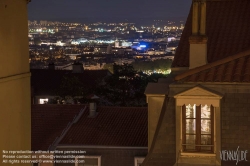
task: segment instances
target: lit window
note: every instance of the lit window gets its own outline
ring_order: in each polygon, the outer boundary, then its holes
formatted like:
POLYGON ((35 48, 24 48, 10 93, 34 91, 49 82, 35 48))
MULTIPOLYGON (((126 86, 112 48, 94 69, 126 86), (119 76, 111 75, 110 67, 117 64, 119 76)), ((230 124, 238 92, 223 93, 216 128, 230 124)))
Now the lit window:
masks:
POLYGON ((211 104, 211 106, 205 105, 201 105, 197 106, 196 104, 192 105, 188 104, 190 105, 184 105, 182 111, 183 109, 182 114, 183 120, 182 125, 183 151, 186 152, 206 152, 210 153, 214 151, 214 143, 213 139, 214 135, 214 122, 213 116, 214 112, 214 108, 211 104))
POLYGON ((48 102, 48 98, 44 99, 39 99, 39 104, 47 104, 48 102))

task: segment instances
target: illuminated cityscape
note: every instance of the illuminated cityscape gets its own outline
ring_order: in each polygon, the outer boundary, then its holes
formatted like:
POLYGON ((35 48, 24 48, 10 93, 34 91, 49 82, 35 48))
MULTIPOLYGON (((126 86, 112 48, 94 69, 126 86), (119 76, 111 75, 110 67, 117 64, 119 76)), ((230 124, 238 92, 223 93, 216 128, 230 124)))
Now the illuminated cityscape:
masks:
POLYGON ((120 0, 116 1, 108 0, 45 0, 41 1, 25 0, 0 0, 0 48, 1 52, 0 71, 0 133, 1 165, 6 166, 18 165, 37 166, 230 166, 250 166, 249 154, 250 144, 250 25, 250 0, 160 0, 154 1, 136 0, 120 0))
POLYGON ((154 20, 151 22, 160 26, 138 26, 134 23, 110 23, 98 22, 89 24, 73 23, 64 23, 56 21, 36 20, 28 21, 29 31, 30 59, 31 68, 47 68, 48 63, 54 62, 58 69, 70 69, 65 67, 77 60, 83 63, 85 69, 102 69, 107 64, 121 64, 128 63, 130 64, 136 61, 153 61, 159 59, 173 59, 177 47, 184 27, 184 22, 180 21, 176 22, 172 21, 154 20))

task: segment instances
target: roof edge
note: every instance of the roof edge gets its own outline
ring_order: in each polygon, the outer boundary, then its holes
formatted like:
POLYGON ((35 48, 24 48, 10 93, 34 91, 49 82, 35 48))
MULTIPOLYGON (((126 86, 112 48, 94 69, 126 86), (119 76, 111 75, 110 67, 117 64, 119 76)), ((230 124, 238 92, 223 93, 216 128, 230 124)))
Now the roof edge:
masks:
POLYGON ((217 66, 234 60, 245 56, 250 55, 250 46, 247 50, 243 51, 231 56, 225 58, 208 64, 192 69, 189 70, 176 76, 175 79, 177 81, 182 79, 186 77, 194 74, 201 71, 217 66))
MULTIPOLYGON (((197 90, 208 93, 208 94, 207 96, 206 94, 206 99, 208 95, 210 96, 212 96, 212 98, 220 98, 220 100, 223 96, 224 95, 212 89, 210 89, 199 84, 200 85, 197 85, 193 87, 183 91, 175 95, 174 98, 178 98, 180 96, 191 96, 189 95, 185 95, 185 94, 194 90, 197 90)), ((201 96, 197 97, 200 98, 200 97, 201 96)))
POLYGON ((55 150, 57 146, 62 140, 70 129, 73 124, 78 123, 76 122, 80 119, 87 108, 86 106, 79 111, 79 112, 74 118, 71 122, 70 121, 66 127, 65 127, 60 136, 55 139, 53 143, 49 146, 48 150, 55 150))

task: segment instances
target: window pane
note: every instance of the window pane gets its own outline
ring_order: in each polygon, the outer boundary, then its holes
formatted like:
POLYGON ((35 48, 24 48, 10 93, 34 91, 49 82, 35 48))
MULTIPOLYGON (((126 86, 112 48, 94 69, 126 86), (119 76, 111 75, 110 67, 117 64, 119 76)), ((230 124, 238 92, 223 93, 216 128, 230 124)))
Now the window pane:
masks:
MULTIPOLYGON (((211 145, 211 135, 201 135, 201 144, 204 145, 211 145)), ((211 151, 211 148, 213 147, 202 147, 201 145, 201 150, 205 151, 208 150, 206 151, 211 151)))
POLYGON ((201 134, 211 134, 211 120, 203 120, 205 119, 201 120, 201 134))
POLYGON ((186 118, 196 118, 196 115, 195 117, 196 113, 196 105, 191 106, 190 104, 186 106, 186 118))
POLYGON ((201 144, 204 145, 211 145, 211 135, 201 135, 201 144))
POLYGON ((210 106, 206 105, 202 105, 201 108, 201 118, 211 118, 210 106))
POLYGON ((186 148, 188 150, 195 150, 195 137, 197 136, 193 135, 186 135, 186 144, 193 144, 191 145, 187 145, 186 148))
POLYGON ((186 133, 193 134, 195 134, 196 129, 196 125, 194 124, 196 124, 196 120, 194 119, 186 119, 186 133))
POLYGON ((212 147, 201 147, 201 151, 205 152, 206 151, 212 152, 210 151, 212 151, 212 147))

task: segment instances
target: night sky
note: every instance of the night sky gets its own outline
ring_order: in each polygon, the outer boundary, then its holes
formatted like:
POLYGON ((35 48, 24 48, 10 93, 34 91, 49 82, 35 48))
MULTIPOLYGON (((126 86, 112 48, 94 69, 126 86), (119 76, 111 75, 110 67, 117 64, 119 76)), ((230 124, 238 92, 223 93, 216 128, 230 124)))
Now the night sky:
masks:
POLYGON ((192 0, 32 0, 28 5, 29 19, 34 19, 41 20, 39 19, 56 20, 54 19, 64 20, 86 18, 132 18, 136 19, 143 18, 160 18, 183 17, 187 17, 192 0))

